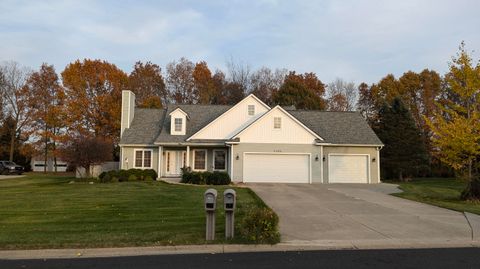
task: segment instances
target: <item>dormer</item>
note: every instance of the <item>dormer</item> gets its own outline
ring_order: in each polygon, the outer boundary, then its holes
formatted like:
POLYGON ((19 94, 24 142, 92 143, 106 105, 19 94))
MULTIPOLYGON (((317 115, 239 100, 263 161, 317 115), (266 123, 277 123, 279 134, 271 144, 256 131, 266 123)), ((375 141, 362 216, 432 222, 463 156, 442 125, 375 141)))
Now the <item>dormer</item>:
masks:
POLYGON ((172 111, 169 115, 170 115, 171 124, 170 129, 170 134, 173 135, 185 135, 186 133, 186 123, 188 118, 188 114, 181 109, 180 108, 176 108, 176 109, 172 111))

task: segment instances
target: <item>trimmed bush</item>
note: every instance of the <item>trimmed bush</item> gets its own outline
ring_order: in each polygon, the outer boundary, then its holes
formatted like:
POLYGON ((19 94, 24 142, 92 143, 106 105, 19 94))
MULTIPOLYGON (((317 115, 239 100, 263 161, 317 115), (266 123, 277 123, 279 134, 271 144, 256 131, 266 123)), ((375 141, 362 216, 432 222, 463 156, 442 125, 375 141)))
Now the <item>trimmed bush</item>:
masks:
POLYGON ((157 173, 152 169, 143 170, 139 169, 130 169, 128 170, 114 170, 106 172, 102 172, 99 176, 99 181, 103 183, 114 182, 138 181, 151 181, 157 179, 157 173))
POLYGON ((258 244, 275 244, 280 242, 280 235, 278 227, 279 218, 274 211, 267 207, 254 207, 247 210, 245 216, 239 225, 239 231, 243 238, 247 239, 250 242, 258 244))
POLYGON ((187 169, 182 169, 182 176, 181 183, 185 183, 201 185, 227 185, 231 183, 231 180, 227 172, 220 172, 216 171, 212 173, 207 171, 205 172, 192 172, 187 169))

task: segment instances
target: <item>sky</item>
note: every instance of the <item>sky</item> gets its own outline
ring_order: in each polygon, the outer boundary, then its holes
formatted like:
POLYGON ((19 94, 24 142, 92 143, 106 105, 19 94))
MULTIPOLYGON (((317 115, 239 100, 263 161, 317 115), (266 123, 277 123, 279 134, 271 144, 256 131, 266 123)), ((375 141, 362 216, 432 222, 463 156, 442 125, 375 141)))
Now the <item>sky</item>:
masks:
POLYGON ((0 61, 16 61, 37 70, 42 63, 53 64, 59 73, 71 62, 83 58, 100 59, 113 63, 126 72, 130 72, 136 61, 150 61, 164 68, 168 62, 184 57, 194 62, 205 60, 212 71, 216 69, 226 70, 226 62, 231 59, 240 63, 247 64, 254 70, 262 67, 283 68, 300 72, 314 72, 326 84, 340 77, 346 81, 376 83, 389 72, 398 77, 408 70, 419 72, 426 68, 435 70, 443 74, 448 70, 448 63, 458 50, 459 43, 463 40, 475 59, 479 59, 480 41, 480 0, 413 0, 391 1, 348 0, 326 1, 280 1, 274 0, 240 1, 114 1, 68 0, 20 1, 0 0, 0 61))

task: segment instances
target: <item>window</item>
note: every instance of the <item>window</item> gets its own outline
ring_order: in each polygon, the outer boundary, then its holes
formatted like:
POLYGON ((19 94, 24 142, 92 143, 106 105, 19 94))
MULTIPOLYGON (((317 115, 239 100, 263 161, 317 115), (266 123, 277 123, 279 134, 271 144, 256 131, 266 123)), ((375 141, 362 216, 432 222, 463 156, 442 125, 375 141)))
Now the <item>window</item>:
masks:
POLYGON ((225 170, 226 168, 226 151, 224 150, 214 150, 214 170, 225 170))
POLYGON ((134 168, 151 168, 152 166, 152 150, 135 150, 135 159, 134 168))
POLYGON ((274 117, 274 129, 281 129, 281 117, 274 117))
POLYGON ((253 105, 248 105, 248 114, 249 116, 253 116, 255 113, 255 106, 253 105))
POLYGON ((193 169, 196 170, 206 170, 206 150, 194 150, 194 165, 193 169))
POLYGON ((182 130, 182 118, 175 118, 174 121, 175 125, 174 123, 175 132, 181 132, 182 130))

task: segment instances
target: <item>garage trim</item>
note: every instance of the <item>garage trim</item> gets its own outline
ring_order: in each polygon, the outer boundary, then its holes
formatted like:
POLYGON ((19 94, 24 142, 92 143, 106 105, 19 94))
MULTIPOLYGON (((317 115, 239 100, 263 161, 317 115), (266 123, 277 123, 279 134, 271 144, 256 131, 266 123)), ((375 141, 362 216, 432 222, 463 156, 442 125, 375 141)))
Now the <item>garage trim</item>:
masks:
POLYGON ((308 173, 309 175, 308 184, 312 184, 312 166, 311 153, 299 152, 243 152, 242 169, 243 179, 242 177, 242 182, 245 182, 244 178, 245 172, 245 156, 248 154, 254 154, 263 155, 267 154, 272 155, 307 155, 309 160, 308 165, 309 163, 309 169, 308 173))
POLYGON ((371 174, 370 167, 371 169, 370 158, 370 154, 358 154, 340 153, 329 153, 328 156, 328 183, 332 183, 330 181, 330 175, 331 171, 330 166, 331 162, 330 161, 330 156, 366 156, 367 158, 367 184, 371 184, 371 174))

